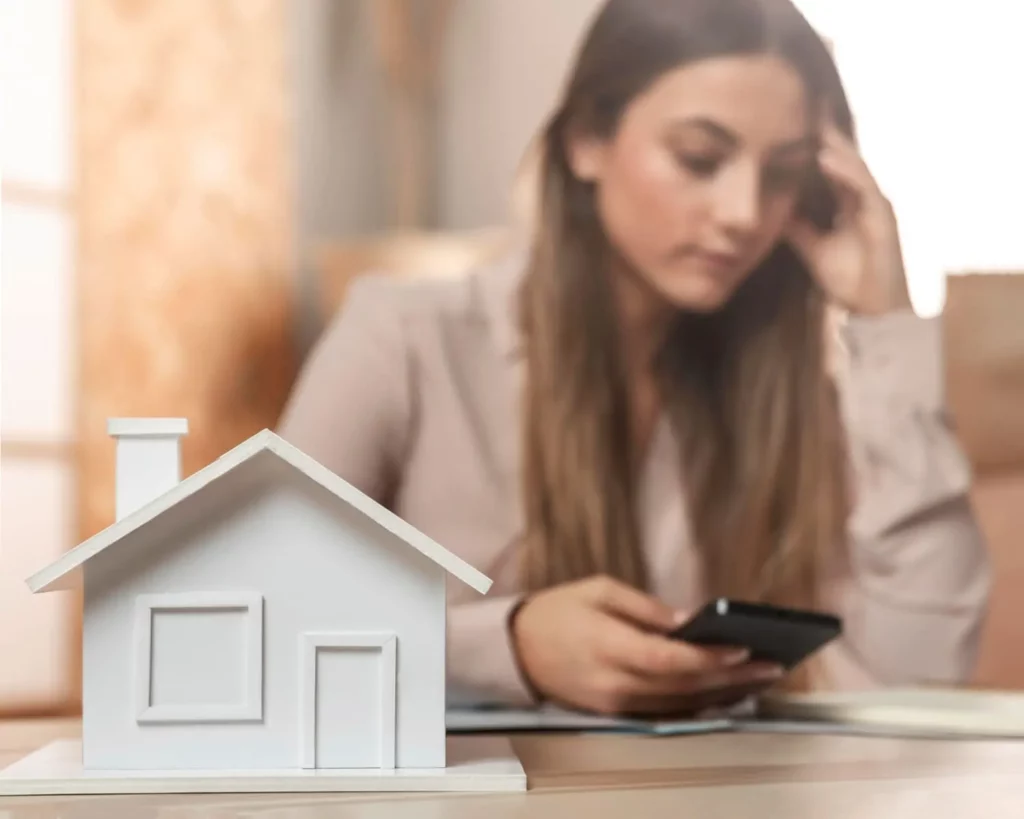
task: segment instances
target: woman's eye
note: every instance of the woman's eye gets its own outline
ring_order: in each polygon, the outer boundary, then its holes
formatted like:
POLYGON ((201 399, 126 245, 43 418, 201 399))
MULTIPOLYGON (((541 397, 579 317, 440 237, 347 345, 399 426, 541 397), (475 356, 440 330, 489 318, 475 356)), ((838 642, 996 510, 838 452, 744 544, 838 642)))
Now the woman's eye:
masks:
POLYGON ((717 156, 707 156, 688 154, 677 154, 676 159, 680 166, 697 176, 702 177, 708 177, 714 174, 720 166, 721 162, 721 158, 717 156))

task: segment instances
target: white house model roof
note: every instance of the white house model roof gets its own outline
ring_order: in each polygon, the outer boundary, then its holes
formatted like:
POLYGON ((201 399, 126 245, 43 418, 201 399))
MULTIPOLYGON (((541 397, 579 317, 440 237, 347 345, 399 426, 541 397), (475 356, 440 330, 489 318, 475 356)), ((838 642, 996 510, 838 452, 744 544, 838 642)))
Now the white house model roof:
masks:
POLYGON ((263 452, 270 452, 328 491, 341 502, 360 512, 481 594, 487 593, 492 581, 476 569, 355 488, 309 456, 271 431, 263 430, 237 446, 209 465, 181 481, 174 487, 76 547, 28 579, 27 584, 33 593, 68 588, 78 582, 81 568, 87 561, 155 518, 168 512, 183 500, 202 491, 219 478, 252 463, 255 456, 263 452))

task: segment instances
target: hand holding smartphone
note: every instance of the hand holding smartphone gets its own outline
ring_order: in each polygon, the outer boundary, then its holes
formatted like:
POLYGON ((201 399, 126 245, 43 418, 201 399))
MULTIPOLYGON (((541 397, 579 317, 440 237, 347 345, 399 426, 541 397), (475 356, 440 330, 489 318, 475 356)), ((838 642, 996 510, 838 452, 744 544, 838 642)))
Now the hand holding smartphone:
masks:
POLYGON ((752 661, 774 663, 790 671, 842 633, 841 619, 828 614, 742 602, 719 598, 708 603, 689 621, 671 633, 672 637, 692 644, 704 646, 730 646, 749 650, 752 661))
POLYGON ((522 678, 537 699, 573 709, 619 715, 691 715, 709 708, 728 707, 775 684, 785 671, 778 664, 753 662, 743 647, 721 648, 674 640, 669 637, 679 622, 677 612, 653 596, 608 577, 594 577, 555 586, 531 594, 509 617, 510 642, 522 678))

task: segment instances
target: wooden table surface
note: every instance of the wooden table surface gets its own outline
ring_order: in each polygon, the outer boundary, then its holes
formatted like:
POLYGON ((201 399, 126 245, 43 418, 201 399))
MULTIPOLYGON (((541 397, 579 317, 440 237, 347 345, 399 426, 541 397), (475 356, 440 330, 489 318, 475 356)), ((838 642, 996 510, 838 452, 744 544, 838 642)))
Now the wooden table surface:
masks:
MULTIPOLYGON (((1024 818, 1024 743, 948 741, 772 734, 719 734, 705 736, 662 738, 612 736, 520 735, 514 740, 529 778, 529 793, 508 795, 366 794, 77 797, 0 798, 0 819, 136 819, 321 819, 325 817, 460 819, 485 815, 491 819, 581 816, 655 819, 659 817, 765 817, 850 819, 947 817, 1024 818)), ((0 768, 56 738, 80 736, 79 722, 72 720, 0 721, 0 768)))

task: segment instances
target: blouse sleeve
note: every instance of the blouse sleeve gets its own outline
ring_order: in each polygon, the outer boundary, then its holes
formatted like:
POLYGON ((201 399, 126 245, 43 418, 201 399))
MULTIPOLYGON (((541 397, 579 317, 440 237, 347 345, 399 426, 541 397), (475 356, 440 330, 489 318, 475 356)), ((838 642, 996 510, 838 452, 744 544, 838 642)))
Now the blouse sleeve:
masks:
POLYGON ((411 423, 411 400, 409 384, 409 365, 400 313, 388 297, 387 283, 371 276, 359 278, 350 286, 342 308, 319 340, 299 376, 279 424, 280 435, 382 505, 388 505, 402 466, 411 423))
POLYGON ((844 329, 849 362, 840 389, 856 487, 854 508, 849 524, 849 571, 837 589, 837 607, 845 621, 844 638, 829 650, 828 684, 842 689, 882 685, 955 684, 966 681, 973 672, 991 581, 986 548, 969 500, 970 468, 952 430, 943 397, 941 319, 923 319, 908 311, 877 317, 854 317, 844 329))

